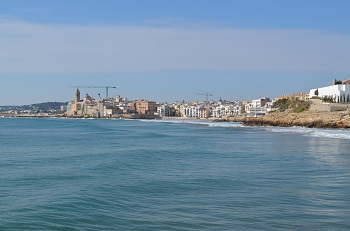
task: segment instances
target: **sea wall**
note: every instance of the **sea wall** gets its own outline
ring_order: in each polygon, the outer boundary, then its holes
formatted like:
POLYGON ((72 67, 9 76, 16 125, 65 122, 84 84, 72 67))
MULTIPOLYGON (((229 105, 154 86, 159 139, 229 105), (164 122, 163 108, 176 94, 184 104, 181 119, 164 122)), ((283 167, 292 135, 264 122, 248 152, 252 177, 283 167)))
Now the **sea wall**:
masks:
POLYGON ((255 118, 248 117, 233 121, 241 122, 245 125, 250 126, 275 126, 286 127, 299 126, 313 128, 350 128, 350 112, 348 109, 347 111, 335 112, 318 112, 308 111, 300 113, 294 113, 289 111, 283 112, 274 112, 261 117, 255 118))
POLYGON ((325 111, 329 112, 336 111, 345 111, 350 109, 350 104, 331 103, 311 103, 310 106, 310 111, 325 111))

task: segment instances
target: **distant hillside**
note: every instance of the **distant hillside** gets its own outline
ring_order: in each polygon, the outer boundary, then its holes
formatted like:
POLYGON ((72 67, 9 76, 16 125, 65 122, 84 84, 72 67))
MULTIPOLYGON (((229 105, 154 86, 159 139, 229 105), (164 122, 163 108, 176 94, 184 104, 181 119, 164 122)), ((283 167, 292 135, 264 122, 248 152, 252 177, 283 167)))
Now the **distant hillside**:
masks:
POLYGON ((43 102, 45 103, 41 103, 26 105, 20 105, 0 106, 0 111, 19 110, 29 110, 34 111, 32 110, 41 111, 47 111, 56 110, 56 111, 60 110, 60 109, 62 105, 66 105, 69 103, 65 102, 43 102))

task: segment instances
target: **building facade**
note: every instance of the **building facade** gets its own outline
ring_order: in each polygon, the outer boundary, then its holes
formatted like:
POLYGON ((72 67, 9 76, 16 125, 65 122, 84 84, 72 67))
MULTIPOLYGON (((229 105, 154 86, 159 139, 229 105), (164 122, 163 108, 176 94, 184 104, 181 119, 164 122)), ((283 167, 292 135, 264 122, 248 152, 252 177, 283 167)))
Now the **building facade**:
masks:
POLYGON ((253 100, 245 105, 245 110, 247 114, 247 116, 254 117, 260 116, 264 115, 270 111, 272 106, 271 100, 268 98, 264 97, 259 99, 253 100))
POLYGON ((334 102, 341 103, 350 103, 350 85, 346 84, 337 84, 335 85, 331 85, 331 86, 313 89, 311 89, 309 94, 310 96, 310 98, 316 97, 320 97, 321 99, 326 97, 328 98, 332 98, 334 102))
POLYGON ((144 100, 135 100, 134 103, 135 109, 138 114, 144 114, 153 115, 157 113, 157 109, 158 105, 156 102, 144 100))

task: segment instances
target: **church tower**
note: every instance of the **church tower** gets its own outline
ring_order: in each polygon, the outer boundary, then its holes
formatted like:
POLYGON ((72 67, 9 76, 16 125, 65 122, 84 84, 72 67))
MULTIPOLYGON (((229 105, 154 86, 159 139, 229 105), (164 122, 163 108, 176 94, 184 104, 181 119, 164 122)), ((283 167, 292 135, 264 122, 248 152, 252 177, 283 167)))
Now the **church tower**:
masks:
POLYGON ((75 103, 79 102, 80 100, 80 92, 78 88, 77 87, 75 94, 75 103))

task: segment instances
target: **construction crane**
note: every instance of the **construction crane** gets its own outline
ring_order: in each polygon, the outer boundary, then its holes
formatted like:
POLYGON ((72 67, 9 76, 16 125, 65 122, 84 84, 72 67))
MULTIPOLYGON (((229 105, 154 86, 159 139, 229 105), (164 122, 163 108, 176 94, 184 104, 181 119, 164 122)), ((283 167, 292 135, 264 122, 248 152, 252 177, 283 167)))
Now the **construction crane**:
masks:
POLYGON ((209 102, 208 99, 209 96, 212 96, 212 94, 211 94, 207 92, 208 93, 196 93, 196 95, 205 95, 206 97, 206 102, 209 102))
POLYGON ((108 86, 70 86, 68 87, 81 88, 102 88, 106 89, 106 98, 108 101, 108 91, 111 87, 112 88, 116 89, 116 87, 108 86))

